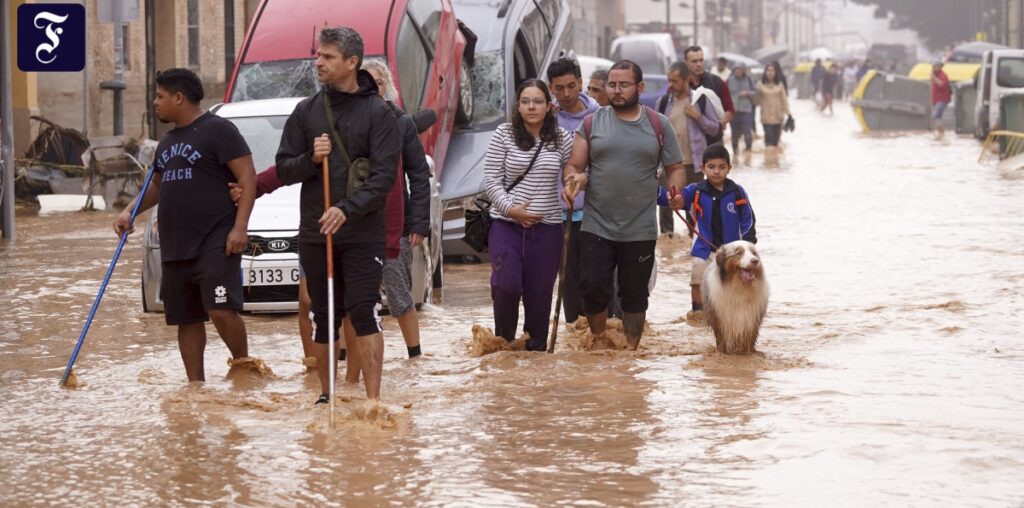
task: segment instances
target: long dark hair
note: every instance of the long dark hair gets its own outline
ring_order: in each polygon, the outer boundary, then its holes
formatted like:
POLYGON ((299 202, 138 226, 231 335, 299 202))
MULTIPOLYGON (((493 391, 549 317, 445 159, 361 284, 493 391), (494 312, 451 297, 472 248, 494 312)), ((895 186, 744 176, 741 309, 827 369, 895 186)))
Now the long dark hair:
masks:
MULTIPOLYGON (((788 93, 788 85, 785 76, 782 71, 781 65, 777 60, 769 63, 768 66, 775 69, 775 79, 774 84, 781 84, 786 92, 788 93)), ((768 79, 766 72, 762 76, 762 83, 767 84, 773 83, 768 79)))
MULTIPOLYGON (((524 90, 531 87, 540 89, 550 105, 552 98, 549 89, 544 81, 537 79, 527 79, 518 86, 516 94, 516 105, 512 115, 511 121, 513 136, 517 146, 522 150, 529 150, 534 148, 535 139, 526 129, 525 122, 519 112, 519 101, 524 90)), ((558 125, 553 109, 549 109, 544 118, 540 132, 540 139, 543 144, 553 143, 555 150, 560 149, 560 142, 557 130, 558 125)))

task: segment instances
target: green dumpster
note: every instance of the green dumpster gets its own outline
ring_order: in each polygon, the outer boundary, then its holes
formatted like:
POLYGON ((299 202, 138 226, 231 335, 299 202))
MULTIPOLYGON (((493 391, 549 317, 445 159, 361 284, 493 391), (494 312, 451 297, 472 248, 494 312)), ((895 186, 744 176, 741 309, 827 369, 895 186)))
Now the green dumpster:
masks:
POLYGON ((957 83, 954 87, 955 131, 958 134, 974 134, 975 130, 975 116, 974 112, 977 96, 977 91, 973 82, 969 81, 957 83))
MULTIPOLYGON (((999 101, 999 125, 1001 130, 1016 132, 1024 132, 1024 94, 1008 94, 1001 97, 999 101)), ((1011 157, 1018 154, 1006 152, 1008 137, 1000 137, 1000 159, 1011 157)))

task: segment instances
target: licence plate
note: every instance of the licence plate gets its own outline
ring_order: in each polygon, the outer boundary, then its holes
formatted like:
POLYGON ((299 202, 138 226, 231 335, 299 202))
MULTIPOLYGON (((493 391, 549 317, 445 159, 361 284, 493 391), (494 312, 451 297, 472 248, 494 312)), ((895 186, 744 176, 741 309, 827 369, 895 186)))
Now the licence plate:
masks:
POLYGON ((253 267, 242 267, 242 280, 243 286, 261 286, 284 285, 297 285, 299 281, 299 270, 297 266, 269 266, 265 267, 255 266, 253 267))

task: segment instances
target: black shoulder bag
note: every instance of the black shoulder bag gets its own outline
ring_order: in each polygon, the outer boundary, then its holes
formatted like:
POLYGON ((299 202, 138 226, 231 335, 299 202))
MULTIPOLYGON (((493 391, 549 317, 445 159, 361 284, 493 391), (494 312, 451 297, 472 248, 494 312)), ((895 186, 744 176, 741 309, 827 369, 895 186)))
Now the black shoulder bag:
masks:
MULTIPOLYGON (((484 197, 479 197, 474 200, 475 209, 470 208, 465 211, 464 242, 476 251, 481 253, 487 250, 489 231, 492 219, 490 212, 491 201, 484 197)), ((510 185, 505 188, 506 193, 511 192, 526 176, 533 166, 544 143, 543 141, 537 141, 538 145, 526 170, 510 185)))
POLYGON ((328 92, 324 90, 323 95, 323 100, 325 111, 331 130, 334 143, 338 148, 342 156, 348 165, 347 183, 346 192, 346 198, 351 198, 356 190, 362 185, 369 176, 370 170, 370 162, 368 158, 362 157, 352 160, 349 155, 345 146, 341 139, 340 135, 336 129, 334 116, 328 92))

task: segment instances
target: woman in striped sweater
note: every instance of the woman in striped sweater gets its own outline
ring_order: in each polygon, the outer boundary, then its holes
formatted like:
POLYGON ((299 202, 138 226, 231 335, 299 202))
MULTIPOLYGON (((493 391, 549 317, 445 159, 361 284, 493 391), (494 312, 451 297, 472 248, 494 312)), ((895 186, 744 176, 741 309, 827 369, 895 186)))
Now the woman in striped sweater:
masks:
POLYGON ((558 273, 562 243, 561 207, 558 180, 571 152, 572 138, 570 133, 558 126, 547 85, 542 81, 530 78, 517 88, 517 106, 510 121, 499 126, 492 137, 485 160, 485 190, 492 204, 490 213, 493 219, 488 240, 492 271, 491 286, 496 334, 510 341, 514 339, 517 331, 520 299, 525 309, 524 331, 531 336, 526 345, 528 350, 544 351, 546 347, 553 288, 558 273))

